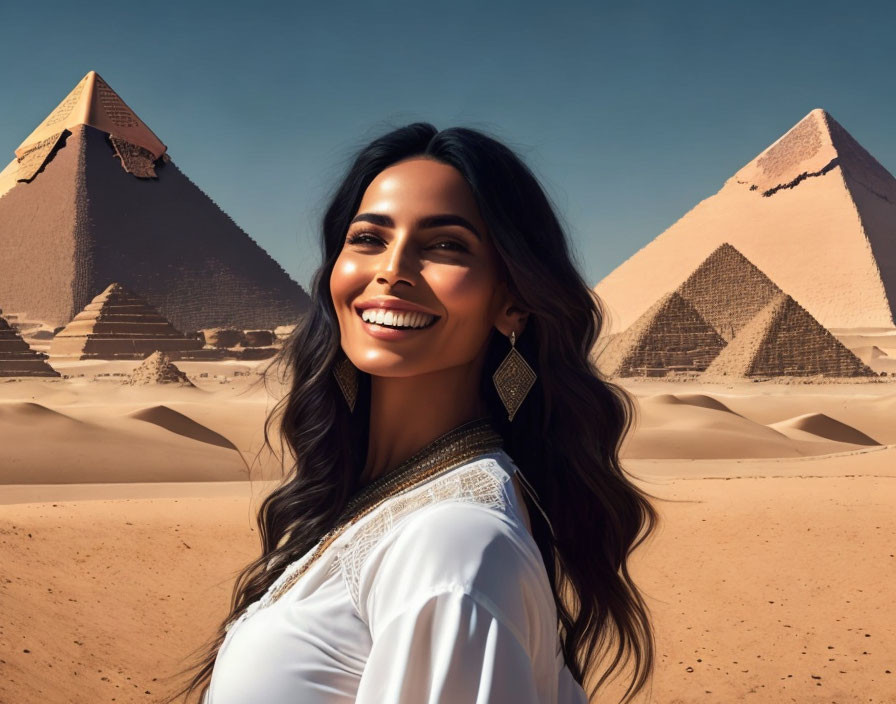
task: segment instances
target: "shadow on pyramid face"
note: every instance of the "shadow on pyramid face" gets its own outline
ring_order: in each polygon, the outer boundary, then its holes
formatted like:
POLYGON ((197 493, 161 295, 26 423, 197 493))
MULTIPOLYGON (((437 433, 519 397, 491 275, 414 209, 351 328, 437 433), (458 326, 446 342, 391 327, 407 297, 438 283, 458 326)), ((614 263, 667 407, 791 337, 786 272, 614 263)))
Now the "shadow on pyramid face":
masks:
POLYGON ((6 309, 23 311, 52 328, 66 326, 110 281, 117 280, 141 296, 181 331, 208 328, 268 329, 296 323, 310 305, 309 297, 275 260, 175 166, 164 144, 99 75, 90 71, 21 144, 9 165, 0 172, 0 231, 18 233, 4 245, 0 258, 10 269, 8 276, 0 277, 0 302, 6 309))

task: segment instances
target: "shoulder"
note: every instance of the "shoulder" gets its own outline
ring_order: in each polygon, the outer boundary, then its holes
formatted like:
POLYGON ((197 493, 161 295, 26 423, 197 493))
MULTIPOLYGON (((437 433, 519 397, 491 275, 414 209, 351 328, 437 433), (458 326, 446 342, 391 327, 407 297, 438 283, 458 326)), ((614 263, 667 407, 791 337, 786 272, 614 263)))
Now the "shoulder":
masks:
POLYGON ((505 512, 486 505, 459 501, 444 501, 425 506, 411 514, 404 523, 383 540, 382 544, 380 568, 398 567, 402 570, 413 568, 418 577, 433 585, 445 582, 452 582, 464 586, 474 586, 486 579, 514 574, 536 566, 536 557, 525 538, 525 532, 518 522, 505 512))
POLYGON ((544 633, 549 632, 555 617, 553 599, 540 555, 525 540, 522 529, 501 512, 480 505, 457 502, 441 502, 419 510, 385 539, 371 555, 359 587, 359 612, 374 633, 404 613, 416 613, 424 608, 443 608, 454 617, 461 618, 465 608, 478 609, 511 631, 532 652, 544 633))

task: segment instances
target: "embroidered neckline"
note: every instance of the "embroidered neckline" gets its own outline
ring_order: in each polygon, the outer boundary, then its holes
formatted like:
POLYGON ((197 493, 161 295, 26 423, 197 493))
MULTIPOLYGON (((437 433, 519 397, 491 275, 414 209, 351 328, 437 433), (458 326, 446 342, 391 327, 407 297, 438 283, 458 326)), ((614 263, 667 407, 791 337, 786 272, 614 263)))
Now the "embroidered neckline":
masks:
POLYGON ((347 590, 358 613, 362 613, 360 600, 361 572, 370 555, 383 539, 420 508, 449 501, 466 503, 497 510, 503 513, 507 506, 506 492, 514 490, 506 486, 514 471, 505 468, 496 458, 487 456, 479 460, 441 475, 434 480, 396 497, 384 505, 352 535, 347 544, 339 550, 334 563, 341 571, 347 590))
POLYGON ((503 439, 494 429, 486 416, 463 424, 438 437, 395 468, 366 485, 348 503, 336 523, 335 527, 322 537, 310 553, 286 568, 261 599, 248 606, 242 615, 227 625, 225 630, 259 608, 263 608, 275 602, 290 589, 335 540, 360 519, 388 500, 406 493, 435 477, 443 475, 479 456, 502 449, 503 439))

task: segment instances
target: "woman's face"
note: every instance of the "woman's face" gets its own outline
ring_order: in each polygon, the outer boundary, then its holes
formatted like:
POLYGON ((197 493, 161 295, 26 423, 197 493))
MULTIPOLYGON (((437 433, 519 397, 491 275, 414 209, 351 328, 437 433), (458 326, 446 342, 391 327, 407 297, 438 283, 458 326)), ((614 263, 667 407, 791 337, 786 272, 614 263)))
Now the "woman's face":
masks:
POLYGON ((381 172, 371 182, 350 225, 330 279, 330 289, 339 324, 343 351, 358 369, 376 376, 401 377, 420 375, 470 363, 480 358, 493 326, 508 335, 511 329, 521 332, 516 318, 506 312, 512 302, 499 275, 498 261, 469 185, 455 168, 434 160, 418 157, 399 162, 381 172), (361 315, 380 316, 367 323, 361 315))

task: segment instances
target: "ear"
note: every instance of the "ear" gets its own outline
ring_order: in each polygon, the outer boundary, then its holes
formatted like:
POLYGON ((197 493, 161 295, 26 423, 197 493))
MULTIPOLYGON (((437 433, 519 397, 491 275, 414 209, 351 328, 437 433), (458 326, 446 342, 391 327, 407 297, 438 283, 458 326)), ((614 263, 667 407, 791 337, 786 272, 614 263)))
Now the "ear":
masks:
POLYGON ((509 338, 511 331, 515 331, 517 340, 522 333, 528 320, 529 312, 524 310, 518 306, 515 300, 508 296, 500 309, 497 317, 495 321, 495 327, 504 335, 509 338))

